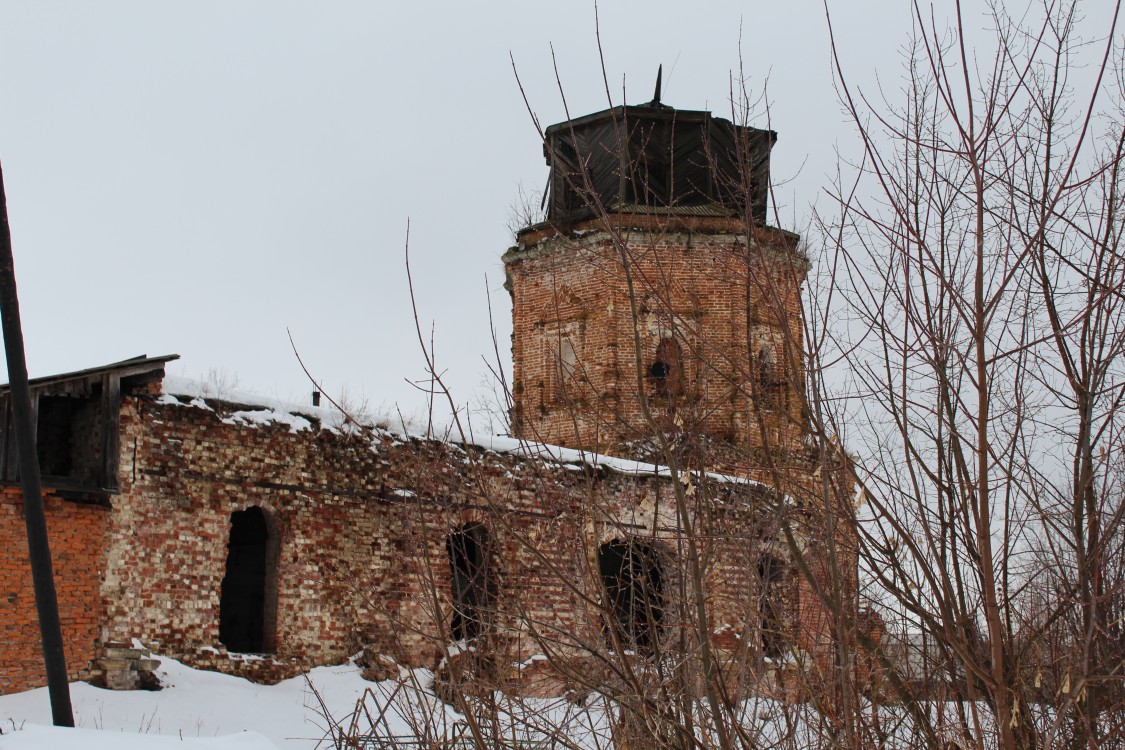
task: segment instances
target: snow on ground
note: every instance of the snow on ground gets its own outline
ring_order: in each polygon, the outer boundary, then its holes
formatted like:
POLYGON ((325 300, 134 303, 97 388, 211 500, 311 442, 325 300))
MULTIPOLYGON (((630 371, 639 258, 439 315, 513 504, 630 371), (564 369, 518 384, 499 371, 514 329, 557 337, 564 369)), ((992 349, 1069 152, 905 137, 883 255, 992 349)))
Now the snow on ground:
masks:
POLYGON ((241 678, 213 672, 193 670, 170 658, 160 657, 157 672, 166 688, 160 691, 106 691, 78 681, 70 686, 77 730, 50 727, 51 713, 46 688, 0 697, 0 750, 172 750, 310 750, 332 746, 323 742, 325 721, 315 708, 318 699, 308 685, 310 681, 334 715, 347 715, 371 683, 362 679, 355 665, 316 668, 309 673, 309 682, 302 676, 271 686, 258 685, 241 678))
POLYGON ((149 734, 131 734, 82 729, 65 729, 29 724, 14 732, 0 735, 0 748, 6 750, 274 750, 275 746, 259 733, 247 732, 222 738, 197 738, 170 736, 156 736, 149 734))
MULTIPOLYGON (((324 709, 345 729, 374 740, 367 748, 396 747, 470 746, 471 736, 464 718, 427 689, 433 678, 427 670, 399 670, 399 679, 376 683, 363 680, 354 664, 315 668, 307 675, 270 686, 257 685, 242 678, 188 668, 174 660, 157 656, 161 663, 157 671, 165 687, 162 691, 106 691, 81 682, 70 685, 78 729, 52 728, 46 688, 0 697, 0 750, 331 750, 337 746, 327 737, 324 709), (354 710, 361 700, 363 711, 354 710)), ((545 748, 559 746, 550 738, 566 736, 566 746, 583 750, 613 750, 610 716, 617 710, 607 699, 592 694, 579 703, 560 699, 524 699, 495 694, 501 744, 508 747, 545 748)), ((809 703, 791 705, 760 697, 743 700, 734 719, 742 726, 747 745, 805 750, 835 746, 833 722, 809 703)), ((909 714, 902 706, 885 705, 878 710, 887 748, 912 748, 920 745, 909 714)), ((924 707, 942 739, 964 738, 957 704, 926 703, 924 707)), ((984 715, 986 746, 994 741, 993 728, 984 715)), ((1052 721, 1049 708, 1037 723, 1044 727, 1052 721)))
MULTIPOLYGON (((161 662, 157 672, 165 689, 158 691, 107 691, 81 682, 70 685, 77 729, 52 728, 49 701, 45 688, 0 697, 0 750, 243 750, 327 750, 336 746, 328 737, 326 712, 345 730, 363 735, 373 735, 402 747, 470 739, 470 733, 463 717, 428 690, 433 678, 429 671, 400 669, 398 679, 375 683, 364 680, 354 665, 315 668, 305 677, 291 679, 274 686, 257 685, 242 678, 187 667, 172 659, 156 656, 161 662)), ((599 698, 582 707, 561 699, 523 699, 497 695, 498 716, 508 741, 540 747, 551 734, 563 730, 575 745, 589 750, 609 750, 612 745, 608 723, 609 705, 599 698)))
MULTIPOLYGON (((156 671, 165 687, 159 691, 108 691, 79 682, 70 685, 77 729, 52 728, 49 699, 45 688, 0 697, 0 750, 274 750, 328 750, 336 746, 328 737, 326 711, 344 730, 406 747, 470 740, 470 733, 463 717, 429 691, 433 675, 427 670, 399 670, 398 678, 377 683, 364 680, 354 664, 315 668, 305 676, 268 686, 254 684, 242 678, 189 668, 174 660, 154 655, 161 662, 156 671)), ((593 699, 583 707, 562 699, 523 699, 497 694, 497 716, 508 741, 538 748, 555 732, 564 731, 573 744, 586 750, 610 750, 609 705, 602 699, 593 699)))

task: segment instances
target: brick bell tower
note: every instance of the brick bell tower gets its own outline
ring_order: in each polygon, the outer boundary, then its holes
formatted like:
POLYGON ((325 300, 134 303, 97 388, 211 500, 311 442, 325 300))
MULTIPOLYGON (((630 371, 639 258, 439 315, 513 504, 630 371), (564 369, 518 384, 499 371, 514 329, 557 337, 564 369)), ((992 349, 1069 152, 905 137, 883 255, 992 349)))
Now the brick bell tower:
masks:
POLYGON ((544 152, 550 171, 546 220, 518 231, 516 244, 503 257, 513 308, 514 405, 511 416, 514 435, 530 440, 658 461, 656 433, 680 450, 693 452, 692 465, 756 477, 780 457, 800 455, 803 435, 803 345, 800 289, 810 265, 797 249, 798 235, 766 225, 770 151, 776 140, 775 132, 737 125, 704 111, 677 110, 661 103, 658 95, 646 105, 616 107, 554 125, 545 130, 544 152))
MULTIPOLYGON (((826 460, 810 440, 805 389, 802 289, 810 264, 798 248, 798 235, 766 225, 771 153, 777 133, 736 124, 703 111, 677 110, 661 103, 658 80, 656 97, 645 105, 616 107, 550 126, 544 133, 544 154, 550 170, 545 221, 522 229, 503 258, 513 306, 513 433, 520 438, 665 464, 674 450, 680 469, 710 470, 761 481, 779 492, 763 505, 763 528, 746 530, 750 554, 775 553, 790 591, 781 607, 799 645, 827 675, 837 659, 835 630, 848 625, 823 607, 817 590, 838 591, 846 608, 857 606, 854 538, 836 519, 836 503, 850 504, 855 489, 841 453, 826 460), (818 587, 799 574, 781 529, 788 521, 798 547, 811 552, 804 560, 818 587)), ((773 568, 758 562, 763 581, 773 568)))

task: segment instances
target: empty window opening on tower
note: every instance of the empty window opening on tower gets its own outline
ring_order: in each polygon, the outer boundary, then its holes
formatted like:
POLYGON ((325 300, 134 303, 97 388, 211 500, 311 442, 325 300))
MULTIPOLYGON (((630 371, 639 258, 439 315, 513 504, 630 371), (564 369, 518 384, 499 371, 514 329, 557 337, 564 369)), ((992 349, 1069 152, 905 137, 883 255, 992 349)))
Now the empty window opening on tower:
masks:
POLYGON ((671 338, 664 338, 658 343, 654 358, 648 369, 648 377, 653 386, 656 395, 668 398, 676 397, 683 394, 682 355, 679 344, 671 338))
POLYGON ((754 335, 757 340, 757 354, 756 359, 758 380, 761 386, 766 387, 785 385, 789 380, 789 376, 787 364, 787 344, 785 333, 778 328, 767 326, 759 326, 754 330, 754 335))
POLYGON ((559 349, 559 375, 561 383, 565 385, 572 383, 576 377, 578 364, 577 357, 573 342, 569 339, 564 339, 560 342, 559 349))
POLYGON ((272 653, 275 649, 275 639, 278 544, 272 521, 260 507, 255 506, 232 513, 225 576, 222 582, 220 605, 220 641, 230 652, 251 653, 272 653))
POLYGON ((496 586, 496 578, 492 569, 492 545, 489 530, 481 523, 470 523, 462 526, 447 538, 446 545, 450 564, 453 613, 450 627, 453 640, 459 640, 476 638, 484 633, 488 617, 488 612, 492 609, 496 586))
POLYGON ((664 608, 663 573, 656 551, 650 546, 639 542, 618 539, 601 545, 599 552, 599 570, 606 593, 606 630, 610 646, 632 650, 651 651, 657 644, 664 608))
POLYGON ((759 615, 760 645, 764 656, 771 658, 780 658, 786 650, 780 613, 782 611, 780 599, 783 566, 779 559, 771 555, 765 555, 759 560, 758 567, 757 607, 759 615))
POLYGON ((584 332, 581 324, 571 322, 545 332, 546 340, 546 350, 549 360, 547 364, 550 398, 555 401, 567 401, 582 397, 582 365, 580 357, 584 332))

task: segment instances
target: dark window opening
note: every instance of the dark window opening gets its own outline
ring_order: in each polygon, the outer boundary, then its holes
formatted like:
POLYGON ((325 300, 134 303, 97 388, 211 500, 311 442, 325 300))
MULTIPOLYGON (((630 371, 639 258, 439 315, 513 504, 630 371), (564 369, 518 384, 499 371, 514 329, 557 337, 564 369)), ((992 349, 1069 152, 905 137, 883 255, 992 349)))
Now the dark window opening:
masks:
POLYGON ((103 460, 101 446, 102 422, 99 409, 99 398, 93 397, 40 395, 38 399, 36 433, 36 449, 41 473, 45 478, 69 480, 73 483, 94 486, 100 486, 103 460))
POLYGON ((668 398, 682 395, 684 388, 681 359, 682 361, 680 346, 672 338, 665 338, 659 342, 654 359, 648 369, 648 377, 653 386, 656 395, 668 398))
POLYGON ((663 573, 655 551, 649 546, 636 542, 615 540, 602 545, 599 550, 599 569, 607 597, 607 634, 610 645, 619 643, 622 648, 649 651, 657 644, 664 608, 663 573))
POLYGON ((230 652, 247 653, 270 653, 275 650, 274 635, 276 612, 277 536, 261 507, 255 506, 232 513, 225 576, 222 582, 220 602, 220 641, 230 652))
POLYGON ((767 555, 760 559, 758 566, 758 610, 760 618, 760 643, 763 655, 775 659, 781 657, 786 650, 781 618, 781 608, 779 599, 783 570, 781 561, 775 557, 767 555))
POLYGON ((766 386, 770 384, 770 368, 772 357, 772 351, 768 348, 764 347, 759 349, 758 356, 758 378, 759 382, 762 386, 766 386))
POLYGON ((491 569, 491 539, 487 528, 481 523, 469 523, 447 537, 446 544, 450 564, 453 613, 451 624, 452 640, 472 639, 482 635, 485 629, 488 611, 492 608, 496 585, 495 577, 491 569))
POLYGON ((764 387, 784 385, 789 382, 786 364, 782 358, 783 353, 778 350, 778 345, 774 342, 768 342, 759 347, 757 359, 759 383, 764 387))

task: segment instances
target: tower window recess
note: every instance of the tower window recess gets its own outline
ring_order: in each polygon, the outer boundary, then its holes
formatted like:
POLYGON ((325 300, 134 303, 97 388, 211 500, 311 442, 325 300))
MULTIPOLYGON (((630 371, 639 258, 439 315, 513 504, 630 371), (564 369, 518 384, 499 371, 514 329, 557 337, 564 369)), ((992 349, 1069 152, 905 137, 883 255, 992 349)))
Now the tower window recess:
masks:
POLYGON ((683 395, 682 356, 680 346, 676 341, 670 338, 664 338, 658 344, 654 358, 648 369, 648 377, 653 386, 656 395, 668 398, 683 395))
POLYGON ((599 570, 606 593, 606 630, 610 645, 620 644, 622 648, 649 652, 657 645, 664 608, 663 571, 656 552, 651 546, 638 542, 617 539, 602 545, 599 550, 599 570))
POLYGON ((577 356, 573 342, 568 339, 562 339, 559 345, 559 375, 561 383, 568 384, 573 382, 577 374, 577 356))
POLYGON ((757 374, 760 384, 764 387, 783 385, 789 382, 789 370, 787 354, 787 340, 784 332, 776 327, 760 326, 755 331, 755 336, 758 340, 756 362, 758 370, 757 374))
POLYGON ((493 608, 497 581, 492 568, 492 545, 490 533, 484 524, 469 522, 447 537, 446 546, 450 564, 453 613, 451 624, 451 632, 453 640, 459 640, 476 638, 484 632, 488 617, 488 612, 493 608))
POLYGON ((581 397, 582 367, 580 356, 584 334, 582 324, 571 322, 545 332, 545 350, 548 357, 547 368, 550 387, 550 398, 556 401, 564 401, 581 397))
POLYGON ((262 508, 254 506, 245 510, 232 513, 225 576, 221 585, 220 608, 220 641, 230 652, 249 653, 273 653, 276 649, 275 634, 276 624, 278 547, 276 530, 262 508))
POLYGON ((758 358, 759 380, 762 386, 767 386, 776 384, 778 380, 777 375, 776 353, 772 345, 766 345, 759 348, 758 358))
POLYGON ((757 606, 759 618, 760 643, 763 655, 775 659, 781 657, 785 651, 784 635, 780 613, 782 609, 780 599, 783 571, 782 561, 771 555, 765 555, 758 561, 758 577, 757 606))

